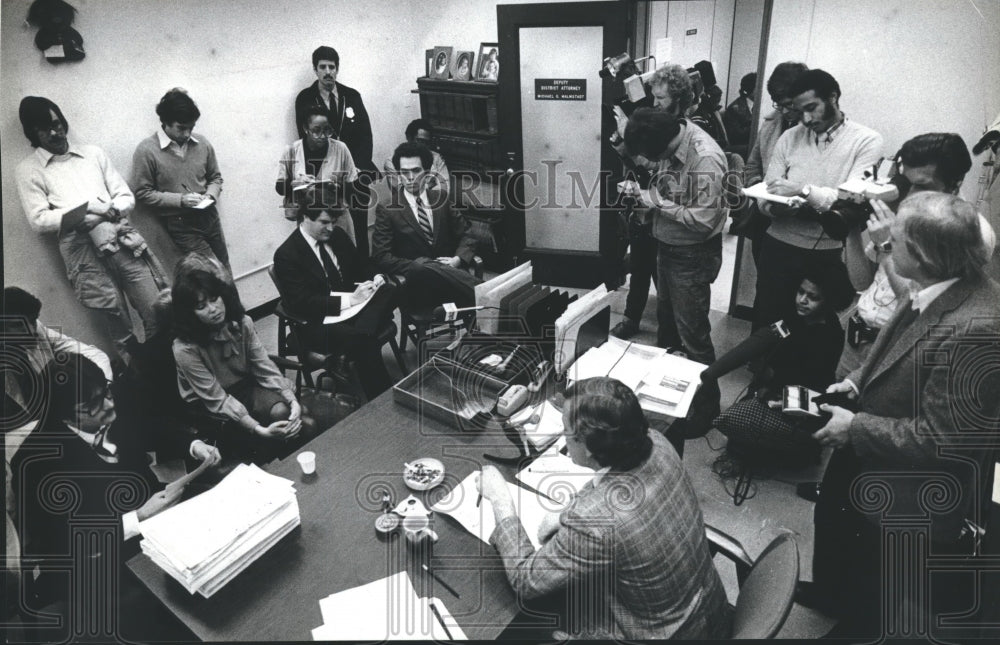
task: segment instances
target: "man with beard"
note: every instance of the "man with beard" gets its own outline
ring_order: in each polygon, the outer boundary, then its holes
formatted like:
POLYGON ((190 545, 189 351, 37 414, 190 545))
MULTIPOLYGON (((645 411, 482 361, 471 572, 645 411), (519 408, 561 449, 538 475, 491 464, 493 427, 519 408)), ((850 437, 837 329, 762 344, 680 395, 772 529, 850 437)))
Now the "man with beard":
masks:
MULTIPOLYGON (((807 263, 835 263, 841 261, 841 242, 827 236, 815 215, 828 210, 837 198, 837 186, 850 179, 859 179, 880 160, 883 144, 882 135, 846 117, 839 107, 840 86, 832 75, 820 69, 805 71, 791 86, 789 92, 801 122, 781 135, 775 147, 764 178, 769 192, 779 196, 799 198, 801 207, 765 202, 760 204, 761 210, 773 220, 763 238, 757 278, 753 321, 754 329, 786 317, 797 286, 797 277, 807 263)), ((860 230, 854 230, 849 235, 860 235, 860 230)))
POLYGON ((357 90, 337 82, 340 61, 338 52, 333 47, 321 46, 312 53, 312 62, 317 81, 300 92, 295 99, 296 122, 300 138, 306 138, 305 123, 306 112, 311 107, 318 106, 326 111, 329 123, 333 131, 332 138, 342 141, 349 149, 359 173, 351 198, 350 211, 356 233, 357 248, 363 257, 369 257, 368 234, 368 211, 371 195, 370 186, 380 175, 372 160, 373 139, 370 120, 360 94, 357 90))

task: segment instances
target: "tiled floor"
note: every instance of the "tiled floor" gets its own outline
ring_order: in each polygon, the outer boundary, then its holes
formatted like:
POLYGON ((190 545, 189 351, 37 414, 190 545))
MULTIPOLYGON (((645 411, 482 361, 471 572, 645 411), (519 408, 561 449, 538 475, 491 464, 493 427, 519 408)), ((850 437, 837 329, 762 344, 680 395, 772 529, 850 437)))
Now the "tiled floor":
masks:
MULTIPOLYGON (((755 558, 775 536, 784 531, 792 531, 800 551, 800 579, 811 580, 813 505, 795 495, 795 482, 816 480, 823 470, 818 466, 776 473, 772 478, 753 480, 755 494, 737 507, 727 489, 732 489, 732 482, 723 482, 712 470, 713 461, 723 452, 726 440, 718 431, 712 430, 706 437, 686 442, 684 461, 699 497, 706 522, 740 541, 749 555, 755 558)), ((743 340, 749 332, 749 323, 726 316, 733 270, 736 237, 727 235, 724 241, 723 266, 719 278, 713 286, 712 308, 713 340, 719 355, 743 340)), ((827 632, 832 626, 831 620, 812 610, 796 605, 779 637, 784 638, 814 638, 827 632)), ((738 398, 748 381, 746 370, 738 370, 721 380, 723 408, 738 398)), ((641 324, 641 331, 633 340, 646 344, 655 344, 655 293, 651 293, 641 324)), ((735 575, 727 561, 720 559, 716 562, 723 576, 731 602, 735 602, 737 590, 735 575)), ((271 351, 276 339, 276 323, 272 316, 257 323, 259 334, 271 351)), ((393 378, 403 377, 387 345, 382 354, 393 378)), ((625 293, 623 288, 621 297, 612 308, 612 326, 621 318, 625 293)), ((415 349, 410 345, 405 354, 411 368, 418 363, 415 349)))

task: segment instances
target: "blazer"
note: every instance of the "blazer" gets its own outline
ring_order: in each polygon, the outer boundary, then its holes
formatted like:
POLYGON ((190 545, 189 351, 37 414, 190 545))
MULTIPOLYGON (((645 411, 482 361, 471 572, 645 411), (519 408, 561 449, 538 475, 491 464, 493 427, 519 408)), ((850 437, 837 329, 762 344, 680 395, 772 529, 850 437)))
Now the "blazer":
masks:
MULTIPOLYGON (((276 250, 273 257, 275 274, 282 300, 289 313, 311 322, 321 322, 325 316, 339 314, 341 310, 341 297, 330 295, 331 287, 321 262, 297 226, 286 240, 276 250)), ((335 227, 328 245, 336 256, 343 282, 333 291, 354 292, 354 283, 371 278, 371 270, 343 230, 335 227)))
POLYGON ((372 160, 373 140, 370 119, 359 92, 338 82, 335 85, 338 102, 336 109, 328 109, 320 96, 317 80, 312 85, 302 90, 295 99, 296 128, 300 139, 306 136, 301 124, 307 109, 312 106, 318 106, 327 112, 329 121, 335 132, 335 138, 346 144, 351 152, 355 165, 358 169, 373 172, 376 179, 379 173, 372 160))
POLYGON ((471 264, 475 255, 476 243, 470 232, 468 223, 462 215, 452 210, 447 194, 434 190, 427 190, 427 197, 432 207, 433 243, 429 245, 416 219, 416 215, 400 189, 391 193, 388 204, 378 203, 376 207, 376 218, 372 239, 372 256, 378 268, 383 271, 396 274, 405 273, 414 259, 459 256, 465 264, 471 264))
POLYGON ((693 487, 676 453, 662 434, 649 432, 654 447, 648 459, 630 472, 607 472, 596 485, 588 483, 559 517, 559 528, 536 552, 517 517, 510 517, 499 523, 490 539, 502 558, 509 581, 519 598, 535 598, 559 590, 567 594, 567 601, 590 610, 576 619, 588 625, 567 625, 571 634, 592 638, 658 639, 662 638, 707 639, 729 638, 730 632, 729 612, 725 592, 709 552, 702 515, 693 487))
POLYGON ((850 443, 859 461, 861 476, 873 479, 873 484, 892 488, 884 509, 859 509, 870 522, 877 523, 887 514, 910 514, 931 519, 932 540, 950 543, 957 540, 965 517, 982 523, 977 513, 982 497, 990 492, 980 490, 996 454, 995 434, 1000 413, 1000 371, 988 368, 996 358, 995 346, 1000 333, 1000 286, 988 278, 962 279, 943 292, 907 327, 901 329, 901 319, 912 307, 907 298, 877 337, 867 361, 847 377, 860 388, 859 410, 849 429, 850 443), (925 488, 929 483, 944 481, 942 498, 936 500, 925 488))

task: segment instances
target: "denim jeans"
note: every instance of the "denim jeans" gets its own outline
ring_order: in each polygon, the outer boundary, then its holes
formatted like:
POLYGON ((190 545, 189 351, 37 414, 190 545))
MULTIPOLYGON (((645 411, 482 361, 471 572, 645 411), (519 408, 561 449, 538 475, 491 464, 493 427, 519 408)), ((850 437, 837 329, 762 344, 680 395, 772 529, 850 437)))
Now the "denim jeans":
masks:
POLYGON ((657 241, 652 236, 649 226, 629 222, 630 260, 630 277, 624 312, 625 317, 637 323, 641 320, 648 298, 651 280, 656 272, 657 258, 657 241))
POLYGON ((184 254, 195 252, 208 256, 217 258, 231 274, 228 251, 217 210, 213 205, 203 210, 193 210, 189 213, 168 217, 166 224, 167 231, 180 252, 184 254))
POLYGON ((709 317, 711 294, 710 287, 718 275, 722 262, 722 242, 720 234, 706 241, 691 245, 672 245, 658 241, 657 272, 657 286, 658 290, 657 313, 658 326, 657 343, 659 347, 682 346, 692 360, 707 364, 715 362, 715 353, 710 334, 711 328, 709 317))
MULTIPOLYGON (((108 264, 120 288, 125 294, 128 301, 139 314, 143 324, 145 340, 151 338, 156 332, 156 321, 153 309, 159 295, 159 290, 145 255, 137 258, 128 250, 123 248, 108 257, 108 264)), ((121 321, 127 324, 131 327, 130 321, 121 321)))

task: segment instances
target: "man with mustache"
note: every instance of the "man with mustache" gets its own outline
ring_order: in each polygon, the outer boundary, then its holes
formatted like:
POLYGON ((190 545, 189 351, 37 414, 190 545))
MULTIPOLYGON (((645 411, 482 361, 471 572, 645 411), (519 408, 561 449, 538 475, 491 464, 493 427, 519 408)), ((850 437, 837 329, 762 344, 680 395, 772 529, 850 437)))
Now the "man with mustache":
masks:
MULTIPOLYGON (((807 263, 836 263, 841 261, 842 242, 826 236, 814 213, 827 211, 837 198, 837 186, 850 179, 859 179, 880 160, 884 139, 876 132, 846 117, 839 105, 841 90, 835 78, 822 69, 811 69, 799 76, 789 89, 794 108, 800 115, 800 124, 783 133, 775 146, 764 178, 769 192, 781 196, 798 198, 804 203, 802 208, 762 201, 760 209, 773 220, 763 239, 759 261, 753 321, 755 329, 787 316, 797 285, 797 277, 807 263)), ((860 229, 849 234, 860 235, 860 229)))
POLYGON ((306 110, 316 105, 326 111, 333 133, 332 137, 347 145, 359 174, 358 180, 352 184, 352 190, 348 195, 358 250, 364 258, 369 256, 368 227, 368 210, 371 196, 370 185, 381 177, 372 160, 373 139, 370 120, 360 94, 357 90, 337 82, 340 60, 338 52, 333 47, 321 46, 312 53, 312 62, 317 81, 300 92, 295 99, 296 122, 300 138, 306 138, 305 123, 306 110))

